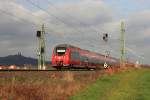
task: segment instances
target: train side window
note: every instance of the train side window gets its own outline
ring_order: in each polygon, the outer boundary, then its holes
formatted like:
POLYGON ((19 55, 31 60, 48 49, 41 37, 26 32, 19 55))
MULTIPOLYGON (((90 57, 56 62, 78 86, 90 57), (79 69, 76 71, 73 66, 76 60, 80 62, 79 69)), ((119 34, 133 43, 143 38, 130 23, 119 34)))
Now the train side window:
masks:
POLYGON ((83 62, 88 62, 89 61, 88 57, 84 56, 80 56, 80 60, 83 62))
POLYGON ((82 56, 80 56, 80 61, 84 61, 84 57, 82 56))
POLYGON ((75 51, 71 52, 71 59, 72 59, 76 60, 80 58, 79 52, 75 51))

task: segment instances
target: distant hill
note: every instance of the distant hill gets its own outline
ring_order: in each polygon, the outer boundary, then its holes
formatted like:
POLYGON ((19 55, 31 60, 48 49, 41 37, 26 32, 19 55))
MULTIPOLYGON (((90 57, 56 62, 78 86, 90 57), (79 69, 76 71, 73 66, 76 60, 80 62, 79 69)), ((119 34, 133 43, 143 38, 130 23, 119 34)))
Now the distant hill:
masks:
MULTIPOLYGON (((22 56, 21 54, 16 54, 18 55, 11 55, 4 57, 0 57, 0 65, 7 66, 13 65, 20 66, 24 66, 26 63, 28 65, 37 66, 37 64, 38 60, 34 58, 22 56)), ((47 62, 45 63, 49 63, 51 62, 47 62)))

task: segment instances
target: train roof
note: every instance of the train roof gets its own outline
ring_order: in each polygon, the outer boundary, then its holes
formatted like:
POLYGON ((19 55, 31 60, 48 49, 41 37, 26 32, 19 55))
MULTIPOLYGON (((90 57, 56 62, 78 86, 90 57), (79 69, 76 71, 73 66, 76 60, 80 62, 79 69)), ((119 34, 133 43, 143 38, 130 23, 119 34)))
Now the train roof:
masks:
POLYGON ((69 44, 60 44, 55 47, 64 47, 69 48, 67 47, 76 48, 80 49, 80 48, 73 46, 69 44))
MULTIPOLYGON (((96 54, 100 54, 98 53, 92 52, 88 50, 82 49, 78 47, 68 44, 60 44, 56 46, 57 47, 55 48, 60 47, 73 48, 79 49, 82 50, 96 54)), ((104 56, 104 55, 103 54, 103 56, 104 56)))
POLYGON ((60 44, 55 47, 60 47, 73 48, 83 50, 88 52, 92 52, 91 51, 83 49, 80 48, 69 44, 60 44))

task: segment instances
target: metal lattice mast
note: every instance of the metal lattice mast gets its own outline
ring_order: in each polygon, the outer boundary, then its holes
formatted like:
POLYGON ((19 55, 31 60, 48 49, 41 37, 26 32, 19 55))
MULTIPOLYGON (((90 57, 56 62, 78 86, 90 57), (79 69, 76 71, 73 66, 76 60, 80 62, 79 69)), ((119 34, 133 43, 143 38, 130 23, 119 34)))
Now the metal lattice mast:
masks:
POLYGON ((124 22, 121 22, 121 40, 120 38, 121 42, 120 41, 121 45, 121 50, 120 48, 121 52, 120 61, 120 66, 123 67, 125 66, 125 62, 124 64, 125 58, 125 26, 124 22))
POLYGON ((38 68, 39 70, 44 69, 45 69, 45 32, 44 23, 42 26, 42 30, 41 31, 37 31, 37 36, 39 41, 39 45, 38 56, 38 68))
MULTIPOLYGON (((38 56, 38 69, 40 70, 42 66, 41 65, 41 51, 40 53, 41 45, 41 38, 39 37, 38 39, 39 43, 38 56)), ((38 30, 37 34, 39 32, 38 30)))
POLYGON ((108 33, 104 33, 103 35, 103 39, 105 43, 105 48, 106 52, 105 50, 105 57, 104 68, 107 68, 108 66, 107 62, 106 61, 106 60, 109 55, 108 53, 109 53, 106 49, 107 43, 108 41, 108 33))
POLYGON ((46 51, 45 46, 45 28, 43 23, 42 28, 42 38, 41 36, 42 40, 41 46, 42 44, 41 49, 41 51, 42 55, 41 53, 42 57, 42 69, 45 69, 45 49, 46 51))

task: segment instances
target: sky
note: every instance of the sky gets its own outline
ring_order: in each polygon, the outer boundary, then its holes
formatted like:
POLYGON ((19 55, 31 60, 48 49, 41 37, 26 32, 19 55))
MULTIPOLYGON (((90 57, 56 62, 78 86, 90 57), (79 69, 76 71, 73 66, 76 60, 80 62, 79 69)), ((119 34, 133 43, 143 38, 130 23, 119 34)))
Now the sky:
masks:
POLYGON ((150 42, 150 0, 0 0, 0 47, 1 45, 0 56, 2 57, 4 56, 16 54, 20 51, 25 56, 37 58, 38 39, 36 37, 36 31, 41 29, 42 24, 44 24, 46 33, 45 37, 46 39, 46 59, 50 61, 53 48, 58 44, 65 43, 74 45, 78 47, 92 51, 97 52, 104 54, 105 50, 109 51, 111 56, 119 58, 120 54, 120 25, 121 21, 124 21, 126 31, 125 36, 126 44, 125 42, 126 48, 126 59, 134 62, 138 60, 142 63, 149 64, 150 54, 149 52, 150 48, 149 44, 150 42), (109 33, 109 39, 107 44, 102 39, 103 33, 109 33))

